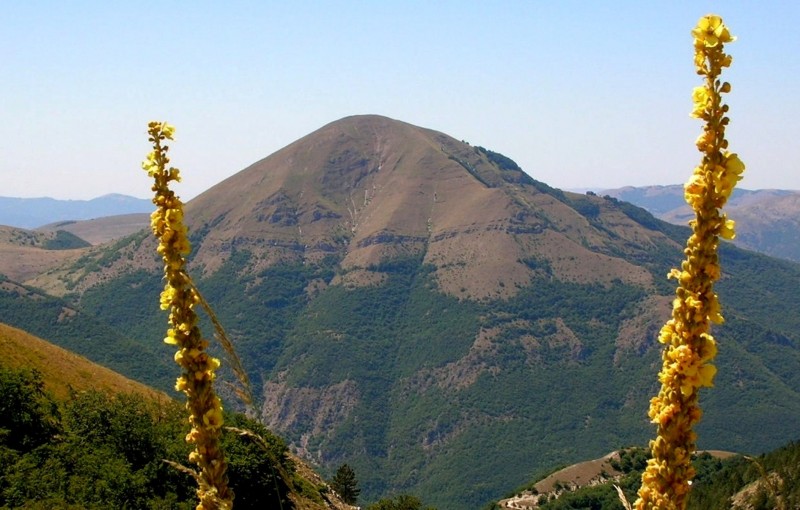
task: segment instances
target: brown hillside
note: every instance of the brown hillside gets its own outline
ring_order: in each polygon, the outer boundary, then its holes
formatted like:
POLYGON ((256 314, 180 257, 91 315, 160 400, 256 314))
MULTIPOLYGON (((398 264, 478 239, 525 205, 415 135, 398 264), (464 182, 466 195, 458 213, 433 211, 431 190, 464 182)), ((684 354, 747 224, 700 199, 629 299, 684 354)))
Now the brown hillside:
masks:
MULTIPOLYGON (((597 233, 579 213, 547 193, 512 185, 526 176, 520 172, 502 171, 477 149, 444 134, 379 116, 355 116, 336 121, 303 138, 215 186, 189 203, 186 212, 194 230, 211 229, 199 247, 196 261, 212 272, 232 246, 245 246, 259 254, 261 265, 280 259, 313 260, 335 252, 344 252, 343 269, 365 269, 387 258, 423 252, 425 261, 437 267, 436 275, 442 290, 455 296, 478 298, 508 295, 537 276, 523 261, 533 254, 547 260, 558 278, 579 282, 620 280, 647 285, 651 276, 643 270, 609 254, 613 244, 649 244, 654 233, 645 230, 623 215, 609 215, 603 220, 621 238, 613 242, 597 233)), ((603 199, 586 197, 604 210, 603 199)), ((363 274, 362 283, 368 284, 375 279, 363 274)))
POLYGON ((745 197, 736 203, 734 208, 730 209, 729 216, 736 221, 737 229, 737 236, 734 241, 740 246, 774 256, 796 261, 800 261, 800 192, 790 192, 790 194, 778 194, 770 190, 757 191, 753 197, 745 197))
MULTIPOLYGON (((544 186, 518 185, 535 183, 519 169, 500 168, 483 151, 444 134, 380 116, 368 115, 345 118, 327 125, 214 186, 187 204, 186 215, 194 239, 195 267, 207 274, 215 271, 234 249, 246 249, 254 255, 251 270, 255 272, 277 261, 315 261, 332 254, 341 259, 342 277, 333 282, 349 285, 375 285, 382 277, 371 270, 378 261, 405 255, 424 255, 424 261, 436 267, 435 276, 442 291, 460 298, 482 299, 508 296, 538 278, 554 278, 565 281, 607 284, 615 280, 649 287, 652 274, 628 260, 658 244, 673 244, 664 234, 643 228, 601 197, 562 193, 544 186), (578 211, 573 201, 584 205, 592 217, 578 211)), ((91 274, 62 269, 30 282, 55 294, 66 293, 66 280, 78 291, 123 272, 142 267, 159 268, 151 240, 125 246, 118 260, 91 274)))
POLYGON ((48 232, 53 232, 57 230, 65 230, 94 245, 105 243, 134 233, 150 227, 149 213, 134 213, 129 214, 109 216, 87 220, 59 222, 39 227, 35 231, 48 232))
POLYGON ((62 399, 67 397, 71 388, 78 391, 92 389, 118 393, 135 393, 144 395, 153 399, 169 399, 170 397, 147 386, 129 379, 111 370, 91 362, 83 357, 54 345, 19 329, 0 323, 0 357, 2 364, 14 368, 22 367, 35 369, 42 373, 46 388, 57 398, 62 399))
MULTIPOLYGON (((652 274, 628 260, 658 244, 673 244, 664 234, 643 228, 601 197, 566 193, 532 185, 535 181, 518 169, 500 168, 484 151, 439 132, 375 115, 361 115, 334 121, 214 186, 186 204, 186 216, 194 241, 195 267, 207 274, 215 271, 234 249, 246 249, 254 255, 251 270, 255 272, 277 261, 317 261, 330 254, 341 259, 342 276, 333 282, 349 285, 374 285, 382 279, 372 268, 383 260, 405 255, 424 255, 424 261, 436 267, 435 275, 442 291, 460 298, 481 299, 513 295, 517 288, 543 277, 583 283, 621 281, 649 287, 652 274), (591 218, 576 210, 573 200, 591 209, 591 218), (531 259, 550 271, 531 269, 531 259)), ((140 267, 159 268, 150 238, 123 248, 123 257, 91 274, 62 268, 29 282, 56 295, 65 293, 67 281, 75 292, 140 267)))
POLYGON ((55 238, 55 232, 38 232, 7 226, 0 226, 0 273, 13 280, 23 282, 54 268, 77 260, 87 250, 83 248, 65 250, 55 250, 45 249, 46 242, 55 238))
MULTIPOLYGON (((16 260, 11 258, 0 265, 0 274, 6 266, 9 278, 38 288, 54 296, 62 296, 71 290, 80 291, 119 273, 142 267, 158 269, 157 259, 151 254, 155 247, 149 243, 150 252, 138 249, 142 238, 149 242, 149 213, 137 213, 105 217, 89 220, 60 222, 43 226, 34 231, 24 231, 27 235, 41 238, 53 237, 58 230, 66 231, 93 245, 77 250, 34 250, 30 247, 22 247, 23 253, 16 260), (111 270, 106 262, 101 270, 96 264, 76 267, 75 263, 81 256, 98 262, 108 255, 120 261, 111 270), (143 233, 137 239, 127 243, 119 239, 139 232, 143 233)), ((9 255, 20 254, 20 247, 5 245, 0 239, 0 255, 5 250, 9 255)))

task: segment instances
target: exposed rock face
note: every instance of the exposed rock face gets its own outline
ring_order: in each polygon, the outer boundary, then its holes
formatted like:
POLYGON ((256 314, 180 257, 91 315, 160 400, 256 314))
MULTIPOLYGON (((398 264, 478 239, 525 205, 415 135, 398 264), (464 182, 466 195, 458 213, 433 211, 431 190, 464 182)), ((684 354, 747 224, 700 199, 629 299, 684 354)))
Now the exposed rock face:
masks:
POLYGON ((272 430, 283 432, 290 430, 305 430, 301 440, 295 447, 300 455, 312 458, 319 462, 325 461, 323 452, 309 450, 309 440, 322 438, 330 434, 347 419, 359 400, 359 392, 355 381, 347 380, 323 388, 287 386, 284 373, 278 377, 277 382, 269 381, 265 383, 263 396, 264 400, 261 409, 261 419, 272 430))
POLYGON ((640 304, 636 314, 632 317, 623 321, 619 329, 615 344, 616 348, 614 355, 614 364, 619 365, 625 356, 640 355, 656 343, 660 329, 670 316, 672 303, 672 299, 668 296, 654 296, 649 297, 640 304))

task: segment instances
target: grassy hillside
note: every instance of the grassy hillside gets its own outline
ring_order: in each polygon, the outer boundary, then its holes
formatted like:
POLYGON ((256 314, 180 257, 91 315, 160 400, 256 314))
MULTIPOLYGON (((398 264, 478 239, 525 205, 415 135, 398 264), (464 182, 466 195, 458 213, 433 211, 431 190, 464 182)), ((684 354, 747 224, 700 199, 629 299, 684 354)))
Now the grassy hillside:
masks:
POLYGON ((64 230, 58 230, 46 232, 37 232, 0 225, 0 274, 11 279, 22 282, 39 275, 53 268, 77 259, 85 252, 85 248, 89 246, 87 242, 64 230))
POLYGON ((39 227, 36 231, 65 231, 78 237, 93 245, 97 245, 130 235, 136 232, 149 227, 150 220, 149 213, 143 212, 134 214, 121 214, 78 221, 73 220, 67 221, 60 221, 39 227))
POLYGON ((0 357, 4 366, 13 369, 33 369, 40 373, 45 390, 59 400, 67 399, 71 391, 100 390, 116 393, 136 393, 153 400, 166 399, 171 398, 166 395, 140 383, 127 378, 103 366, 91 362, 85 358, 34 336, 22 330, 0 323, 0 357))
MULTIPOLYGON (((0 278, 0 316, 5 324, 24 330, 37 337, 46 339, 56 345, 69 350, 138 381, 163 390, 171 388, 174 383, 174 372, 167 348, 161 344, 158 337, 142 337, 130 336, 123 332, 126 328, 114 327, 104 320, 102 315, 87 314, 75 306, 59 298, 53 297, 33 288, 22 285, 7 279, 0 278)), ((147 312, 147 305, 143 305, 145 315, 154 316, 158 310, 157 301, 147 312)), ((113 312, 108 317, 115 327, 113 312)), ((129 303, 130 307, 139 309, 137 303, 129 303)))

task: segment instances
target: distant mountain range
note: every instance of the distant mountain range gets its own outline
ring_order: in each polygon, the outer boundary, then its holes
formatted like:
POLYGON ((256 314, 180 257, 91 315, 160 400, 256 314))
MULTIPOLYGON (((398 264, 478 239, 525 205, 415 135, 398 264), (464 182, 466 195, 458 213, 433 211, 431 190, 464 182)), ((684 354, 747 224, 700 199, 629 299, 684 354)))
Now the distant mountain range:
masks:
POLYGON ((50 198, 24 198, 0 197, 0 225, 31 229, 57 222, 85 220, 110 216, 134 213, 143 213, 152 211, 152 202, 148 199, 142 199, 120 194, 109 194, 89 200, 61 200, 50 198))
MULTIPOLYGON (((645 444, 655 431, 646 416, 649 399, 656 391, 661 348, 655 337, 669 312, 675 289, 665 274, 680 263, 688 229, 659 220, 644 209, 613 197, 563 192, 533 178, 508 157, 439 132, 379 116, 348 117, 325 126, 230 177, 189 202, 185 210, 193 248, 189 270, 231 336, 253 384, 263 422, 286 439, 298 453, 330 473, 345 462, 356 471, 365 503, 390 494, 413 493, 442 510, 479 508, 546 469, 602 455, 623 445, 645 444)), ((5 272, 26 278, 24 282, 0 281, 0 312, 7 322, 79 352, 97 362, 107 357, 118 371, 168 390, 175 382, 165 364, 173 363, 162 342, 166 318, 157 303, 163 280, 153 237, 143 229, 109 244, 65 250, 60 259, 44 257, 37 275, 21 266, 22 256, 4 261, 5 272)), ((721 255, 724 277, 717 287, 727 322, 714 330, 721 340, 716 387, 702 393, 704 412, 699 447, 757 453, 796 439, 800 408, 800 294, 800 265, 723 244, 721 255)), ((32 254, 47 250, 12 229, 7 235, 10 253, 32 254)))
MULTIPOLYGON (((148 227, 152 204, 150 200, 118 194, 109 194, 89 200, 63 200, 48 198, 20 198, 0 197, 0 226, 5 225, 48 232, 62 230, 73 234, 91 244, 99 244, 128 235, 148 227)), ((800 262, 800 191, 771 189, 767 190, 736 189, 725 210, 737 224, 737 237, 734 242, 738 246, 781 258, 800 262)), ((588 192, 619 199, 641 207, 660 219, 678 225, 687 225, 693 214, 684 200, 682 185, 615 188, 596 191, 580 190, 580 194, 588 192)))
MULTIPOLYGON (((736 189, 724 210, 736 223, 737 238, 733 241, 736 245, 773 256, 800 262, 800 191, 780 190, 754 190, 736 189)), ((632 203, 647 210, 662 220, 681 225, 687 225, 693 214, 684 199, 684 190, 682 185, 629 187, 599 191, 600 195, 609 196, 632 203)))

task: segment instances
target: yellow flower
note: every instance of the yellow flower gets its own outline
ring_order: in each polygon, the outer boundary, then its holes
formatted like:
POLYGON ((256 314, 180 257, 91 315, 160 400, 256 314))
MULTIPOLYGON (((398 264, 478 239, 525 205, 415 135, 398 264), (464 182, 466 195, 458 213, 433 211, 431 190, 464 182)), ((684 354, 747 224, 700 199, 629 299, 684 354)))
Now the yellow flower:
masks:
POLYGON ((706 56, 704 52, 698 50, 695 52, 694 61, 695 66, 700 74, 702 74, 705 72, 706 56))
POLYGON ((213 408, 206 412, 203 416, 203 421, 206 426, 217 429, 221 427, 223 422, 222 413, 222 408, 213 408))
POLYGON ((161 128, 163 134, 166 139, 173 140, 174 133, 175 131, 175 127, 167 123, 163 123, 161 128))
POLYGON ((187 383, 186 379, 182 376, 178 378, 177 377, 175 388, 178 391, 183 391, 187 388, 187 383))
MULTIPOLYGON (((708 317, 711 322, 718 324, 724 324, 724 319, 721 314, 721 310, 718 299, 717 295, 714 293, 712 299, 709 300, 708 309, 708 317)), ((716 347, 713 354, 716 355, 716 347)), ((709 337, 713 342, 713 338, 709 337)))
POLYGON ((709 15, 701 17, 695 29, 691 30, 697 44, 701 44, 706 47, 715 47, 721 43, 733 42, 736 38, 731 36, 728 29, 724 24, 720 16, 714 15, 709 15))
POLYGON ((710 143, 711 143, 713 139, 710 132, 704 131, 696 138, 695 144, 700 151, 705 151, 710 143))
POLYGON ((164 343, 170 344, 172 345, 176 345, 179 343, 174 330, 169 328, 167 336, 164 339, 164 343))
POLYGON ((723 44, 734 40, 719 16, 709 15, 701 19, 692 33, 695 39, 695 63, 698 73, 704 77, 704 85, 693 89, 693 116, 707 121, 703 131, 696 141, 696 146, 703 154, 702 162, 694 171, 684 188, 685 198, 696 214, 690 224, 693 231, 686 244, 685 257, 680 269, 674 269, 668 274, 678 280, 672 315, 660 332, 658 341, 666 345, 662 355, 662 368, 658 375, 661 388, 657 396, 651 399, 648 415, 657 426, 657 437, 651 444, 652 457, 642 476, 642 484, 634 507, 639 510, 678 510, 684 508, 694 472, 688 452, 695 451, 696 435, 692 427, 702 418, 697 395, 699 388, 712 386, 717 367, 710 363, 717 353, 717 345, 710 333, 710 323, 723 323, 718 297, 713 291, 713 284, 722 275, 717 253, 718 237, 734 238, 734 223, 718 210, 730 196, 745 167, 736 154, 721 151, 726 148, 725 131, 727 106, 722 104, 721 94, 731 91, 730 84, 719 79, 720 72, 732 59, 723 52, 723 44))
POLYGON ((732 174, 740 178, 745 169, 744 163, 739 159, 738 154, 734 153, 726 152, 724 153, 725 163, 725 169, 732 174))
POLYGON ((701 174, 695 173, 684 186, 685 194, 684 192, 684 197, 687 203, 694 208, 700 203, 707 187, 705 179, 701 174))
POLYGON ((700 86, 693 89, 693 95, 694 109, 691 114, 692 117, 697 118, 702 118, 707 111, 710 100, 709 90, 704 86, 700 86))
POLYGON ((708 334, 704 334, 700 336, 704 341, 701 350, 701 360, 705 362, 715 357, 717 353, 717 349, 716 342, 712 336, 708 334))
POLYGON ((185 257, 191 249, 184 220, 182 201, 169 189, 168 182, 180 179, 179 169, 165 166, 169 163, 168 147, 160 142, 173 139, 175 128, 167 123, 151 122, 148 126, 148 136, 154 147, 141 166, 153 178, 154 204, 158 207, 151 216, 151 229, 158 243, 157 251, 162 257, 166 283, 159 300, 161 308, 169 311, 169 326, 164 342, 178 347, 173 359, 182 367, 182 375, 176 380, 175 389, 187 395, 187 408, 190 412, 189 423, 193 426, 186 439, 195 445, 195 450, 189 454, 189 460, 198 465, 198 509, 230 509, 233 496, 227 485, 224 457, 219 447, 223 417, 221 404, 213 389, 214 372, 219 366, 219 361, 206 353, 207 342, 201 337, 197 324, 197 316, 193 308, 200 300, 185 269, 185 257))
POLYGON ((729 240, 733 240, 735 237, 735 222, 732 220, 726 220, 720 229, 720 236, 725 239, 729 240))
POLYGON ((700 381, 700 385, 706 387, 713 387, 713 379, 718 369, 713 365, 707 364, 701 367, 699 377, 700 381))

